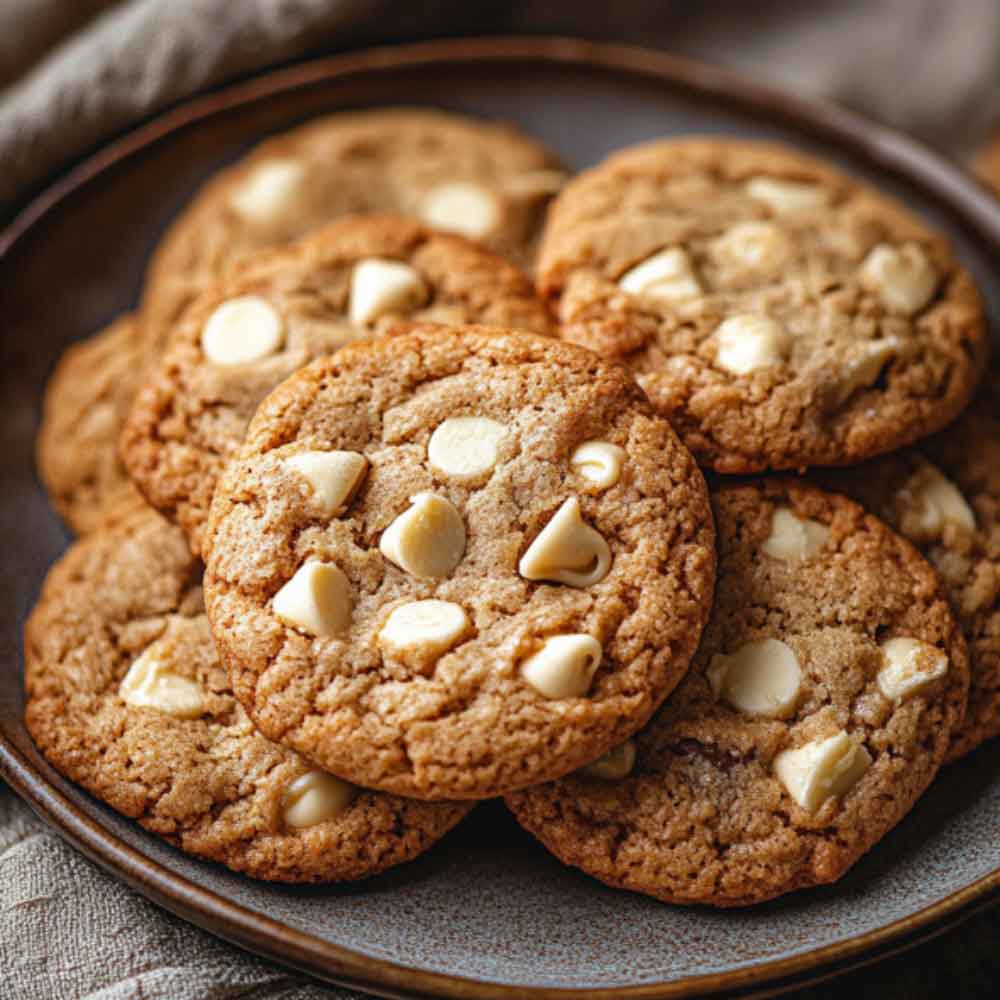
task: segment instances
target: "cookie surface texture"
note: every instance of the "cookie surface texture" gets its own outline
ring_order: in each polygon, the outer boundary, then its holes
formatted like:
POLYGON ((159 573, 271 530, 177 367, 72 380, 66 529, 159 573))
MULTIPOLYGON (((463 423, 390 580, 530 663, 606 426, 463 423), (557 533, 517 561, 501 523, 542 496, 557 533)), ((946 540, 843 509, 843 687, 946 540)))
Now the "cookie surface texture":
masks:
POLYGON ((148 509, 81 540, 51 570, 25 632, 27 724, 33 738, 52 765, 101 800, 188 853, 223 864, 257 878, 290 882, 354 880, 417 856, 453 827, 468 811, 467 803, 423 803, 357 789, 313 768, 295 754, 262 738, 235 700, 214 651, 201 600, 201 565, 191 556, 182 533, 148 509))
POLYGON ((517 819, 558 857, 607 883, 675 902, 735 906, 763 901, 792 890, 834 881, 901 819, 932 779, 948 749, 951 732, 961 719, 969 679, 964 642, 934 572, 911 546, 846 498, 778 480, 770 483, 730 485, 713 490, 719 549, 717 601, 690 672, 649 725, 627 746, 583 773, 507 796, 517 819))
POLYGON ((968 706, 963 723, 954 734, 949 761, 965 755, 984 741, 1000 735, 1000 377, 990 374, 970 407, 954 424, 922 443, 921 448, 895 453, 850 469, 834 470, 818 478, 822 484, 857 500, 919 548, 942 578, 968 644, 971 679, 968 706))
POLYGON ((207 539, 206 603, 216 641, 238 696, 262 731, 348 781, 423 798, 481 798, 564 773, 604 752, 640 727, 685 673, 711 601, 714 561, 712 521, 703 479, 665 420, 654 415, 626 369, 556 340, 480 327, 451 328, 416 325, 407 333, 347 348, 298 372, 275 391, 259 408, 239 456, 228 467, 215 496, 207 539))
POLYGON ((553 203, 539 255, 537 285, 557 316, 561 336, 630 365, 658 412, 668 417, 701 464, 727 474, 851 463, 909 444, 950 422, 969 400, 986 364, 987 336, 980 299, 969 274, 957 263, 947 242, 897 203, 822 162, 782 146, 710 137, 659 141, 620 152, 573 180, 553 203))
POLYGON ((291 247, 262 252, 211 289, 192 305, 172 334, 166 352, 140 390, 123 435, 122 450, 128 468, 149 502, 185 529, 196 553, 218 472, 240 444, 249 419, 264 396, 297 368, 354 340, 365 339, 411 317, 447 323, 481 322, 545 333, 549 328, 547 316, 528 279, 510 263, 461 237, 431 231, 410 221, 394 217, 365 217, 336 221, 291 247))
POLYGON ((440 229, 452 229, 477 240, 528 268, 546 204, 566 177, 560 163, 539 142, 508 126, 430 110, 392 109, 327 116, 261 143, 250 154, 206 183, 168 232, 151 263, 141 307, 152 339, 162 338, 189 302, 216 281, 230 264, 259 249, 284 244, 325 223, 353 213, 395 213, 410 216, 440 229))
POLYGON ((122 507, 137 507, 143 504, 119 457, 119 442, 122 426, 138 385, 145 358, 144 341, 134 316, 124 315, 98 334, 69 347, 62 355, 46 387, 37 447, 38 472, 53 505, 75 533, 83 535, 99 526, 122 507))

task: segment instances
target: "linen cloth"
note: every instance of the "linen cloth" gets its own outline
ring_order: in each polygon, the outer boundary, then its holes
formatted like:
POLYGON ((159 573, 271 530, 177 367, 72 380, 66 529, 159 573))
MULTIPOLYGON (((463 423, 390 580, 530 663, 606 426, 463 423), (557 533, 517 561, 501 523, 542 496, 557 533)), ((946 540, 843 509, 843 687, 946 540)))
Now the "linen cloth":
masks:
POLYGON ((970 148, 1000 111, 1000 5, 994 0, 729 0, 618 0, 612 5, 585 0, 531 0, 526 3, 369 0, 0 0, 0 191, 0 208, 63 163, 144 117, 199 90, 293 58, 356 45, 446 34, 548 31, 656 45, 715 60, 808 93, 829 96, 958 151, 970 148))
MULTIPOLYGON (((356 0, 0 0, 0 214, 8 214, 44 181, 87 151, 155 112, 194 93, 292 59, 368 44, 450 34, 545 31, 654 45, 720 62, 808 94, 825 95, 913 131, 960 156, 976 148, 1000 113, 1000 4, 993 0, 755 0, 587 3, 580 0, 529 3, 356 0)), ((326 989, 239 951, 164 912, 105 875, 67 846, 0 784, 0 1000, 189 1000, 314 1000, 359 997, 350 991, 326 989)), ((857 991, 891 997, 928 998, 957 988, 964 997, 992 996, 1000 966, 994 943, 1000 920, 987 915, 921 949, 803 994, 816 1000, 857 991)))

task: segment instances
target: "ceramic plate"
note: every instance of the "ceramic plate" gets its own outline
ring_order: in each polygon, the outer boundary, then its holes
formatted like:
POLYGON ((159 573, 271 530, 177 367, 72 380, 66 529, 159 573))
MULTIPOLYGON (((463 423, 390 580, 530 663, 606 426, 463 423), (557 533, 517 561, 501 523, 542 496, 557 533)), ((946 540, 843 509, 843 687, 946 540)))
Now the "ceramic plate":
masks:
POLYGON ((23 729, 19 629, 46 570, 68 541, 35 480, 31 455, 43 382, 61 349, 135 304, 145 263, 163 228, 205 177, 265 135, 322 112, 405 102, 512 120, 548 141, 574 168, 592 164, 615 148, 663 134, 706 131, 779 138, 820 153, 895 194, 954 237, 965 263, 979 276, 995 318, 1000 304, 1000 206, 952 165, 904 137, 837 110, 765 91, 714 69, 643 51, 548 39, 441 42, 338 57, 285 70, 187 104, 103 149, 40 196, 1 237, 0 346, 0 545, 6 569, 0 578, 0 765, 7 778, 35 809, 92 859, 152 899, 228 940, 330 980, 393 995, 525 998, 567 990, 578 996, 667 997, 722 991, 729 996, 801 983, 904 946, 991 902, 1000 890, 1000 742, 948 771, 907 819, 835 887, 811 891, 744 913, 677 908, 608 888, 558 864, 516 827, 499 803, 483 804, 464 825, 419 861, 356 887, 300 890, 264 885, 187 858, 95 802, 47 768, 23 729))

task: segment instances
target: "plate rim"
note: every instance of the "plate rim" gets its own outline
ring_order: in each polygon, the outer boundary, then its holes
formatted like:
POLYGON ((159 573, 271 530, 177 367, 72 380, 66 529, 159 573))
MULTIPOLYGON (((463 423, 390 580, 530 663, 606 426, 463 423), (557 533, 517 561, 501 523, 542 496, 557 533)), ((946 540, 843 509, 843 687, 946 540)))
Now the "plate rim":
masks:
MULTIPOLYGON (((906 134, 824 100, 803 98, 710 64, 643 47, 556 36, 497 36, 484 38, 454 38, 376 47, 293 64, 182 102, 117 137, 70 168, 32 198, 0 233, 0 263, 53 209, 117 163, 151 147, 177 131, 230 109, 335 79, 444 64, 546 62, 649 78, 668 87, 761 115, 765 113, 805 134, 832 144, 882 172, 904 178, 951 214, 992 252, 1000 252, 1000 200, 954 160, 906 134)), ((91 860, 157 904, 212 933, 257 954, 337 984, 377 993, 418 998, 480 998, 484 1000, 647 1000, 704 995, 726 991, 730 995, 772 995, 875 962, 935 936, 1000 901, 1000 867, 938 901, 876 929, 833 944, 733 970, 688 976, 674 981, 623 987, 580 988, 515 986, 407 966, 328 942, 251 910, 176 873, 137 850, 85 814, 19 748, 0 719, 0 774, 37 814, 91 860)))

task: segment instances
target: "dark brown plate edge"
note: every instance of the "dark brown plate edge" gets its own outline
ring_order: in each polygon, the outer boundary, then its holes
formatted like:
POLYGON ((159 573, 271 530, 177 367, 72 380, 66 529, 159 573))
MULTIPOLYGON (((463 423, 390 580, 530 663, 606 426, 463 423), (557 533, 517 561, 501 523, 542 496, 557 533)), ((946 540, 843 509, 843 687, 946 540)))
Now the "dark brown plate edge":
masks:
MULTIPOLYGON (((1000 901, 1000 868, 939 901, 883 927, 835 944, 733 971, 692 976, 670 983, 591 989, 512 986, 410 968, 322 941, 236 904, 149 859, 88 817, 23 754, 0 722, 0 774, 36 813, 86 856, 160 906, 244 948, 340 985, 406 998, 481 998, 485 1000, 612 1000, 654 1000, 726 992, 730 996, 773 995, 881 960, 942 933, 1000 901)), ((334 78, 445 63, 548 61, 650 78, 672 88, 782 122, 798 132, 838 147, 876 170, 909 181, 993 252, 1000 252, 1000 200, 956 162, 908 136, 828 102, 804 99, 758 84, 722 68, 639 47, 551 37, 500 37, 435 41, 385 47, 320 59, 273 72, 182 104, 118 138, 78 164, 31 201, 0 235, 0 265, 14 245, 53 209, 101 173, 174 132, 224 110, 334 78)))

